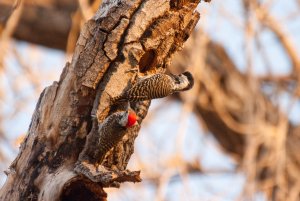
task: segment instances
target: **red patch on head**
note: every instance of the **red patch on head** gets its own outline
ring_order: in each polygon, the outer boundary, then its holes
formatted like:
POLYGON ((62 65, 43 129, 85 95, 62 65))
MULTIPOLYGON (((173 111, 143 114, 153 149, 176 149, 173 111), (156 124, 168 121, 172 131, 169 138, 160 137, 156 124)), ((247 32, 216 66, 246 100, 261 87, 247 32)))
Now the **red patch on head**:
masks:
POLYGON ((131 111, 129 111, 128 120, 126 127, 128 128, 133 126, 136 122, 137 121, 137 117, 135 113, 131 111))

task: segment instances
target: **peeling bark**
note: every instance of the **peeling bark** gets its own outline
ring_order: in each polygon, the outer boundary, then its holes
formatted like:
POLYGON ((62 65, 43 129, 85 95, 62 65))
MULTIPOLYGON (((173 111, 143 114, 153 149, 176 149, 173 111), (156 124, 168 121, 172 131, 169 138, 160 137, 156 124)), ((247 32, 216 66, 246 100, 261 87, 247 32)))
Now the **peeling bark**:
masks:
POLYGON ((150 101, 130 104, 138 116, 139 125, 129 130, 122 140, 117 146, 108 152, 102 164, 105 169, 100 175, 103 181, 102 183, 95 183, 72 171, 80 153, 84 148, 86 136, 94 127, 92 115, 96 115, 98 121, 101 122, 114 111, 121 110, 124 105, 112 106, 110 98, 119 95, 134 83, 136 77, 158 72, 164 72, 168 66, 173 53, 182 48, 183 42, 188 38, 199 18, 199 14, 194 10, 200 1, 183 1, 151 0, 145 1, 137 0, 131 1, 120 0, 116 1, 104 1, 94 17, 85 24, 79 37, 71 63, 67 63, 64 69, 59 81, 46 88, 41 95, 33 115, 27 136, 21 146, 19 154, 10 167, 7 180, 0 192, 0 200, 106 200, 106 194, 103 190, 103 186, 115 186, 115 182, 140 181, 139 172, 131 172, 125 168, 134 150, 134 141, 138 134, 143 118, 146 116, 150 101), (127 72, 135 68, 139 69, 139 74, 127 72))

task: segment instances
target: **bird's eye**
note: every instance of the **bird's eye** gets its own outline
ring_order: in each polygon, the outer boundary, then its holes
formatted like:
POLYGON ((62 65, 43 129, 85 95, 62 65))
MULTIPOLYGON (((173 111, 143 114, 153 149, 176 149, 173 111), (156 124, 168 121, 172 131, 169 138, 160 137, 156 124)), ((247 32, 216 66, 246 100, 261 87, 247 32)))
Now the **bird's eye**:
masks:
POLYGON ((180 81, 179 77, 175 77, 175 83, 178 84, 180 83, 180 81))

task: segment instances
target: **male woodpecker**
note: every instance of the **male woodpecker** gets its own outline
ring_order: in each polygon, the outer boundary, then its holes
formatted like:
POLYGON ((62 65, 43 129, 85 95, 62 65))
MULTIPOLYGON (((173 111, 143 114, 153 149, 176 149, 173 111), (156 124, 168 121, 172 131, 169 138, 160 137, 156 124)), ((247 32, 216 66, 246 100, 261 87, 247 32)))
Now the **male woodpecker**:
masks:
POLYGON ((161 98, 168 96, 176 92, 188 90, 192 88, 194 84, 194 80, 192 74, 189 72, 185 72, 179 75, 165 74, 160 74, 162 73, 146 76, 139 79, 136 84, 135 84, 129 89, 123 93, 119 96, 113 98, 113 103, 124 102, 126 101, 135 102, 154 99, 161 98))
POLYGON ((86 161, 93 164, 98 163, 96 164, 101 164, 104 158, 106 153, 118 143, 126 133, 126 129, 134 126, 137 120, 137 116, 136 116, 135 112, 131 111, 125 111, 117 112, 112 114, 103 121, 99 126, 98 131, 91 132, 88 136, 85 148, 80 155, 79 160, 82 161, 86 161))

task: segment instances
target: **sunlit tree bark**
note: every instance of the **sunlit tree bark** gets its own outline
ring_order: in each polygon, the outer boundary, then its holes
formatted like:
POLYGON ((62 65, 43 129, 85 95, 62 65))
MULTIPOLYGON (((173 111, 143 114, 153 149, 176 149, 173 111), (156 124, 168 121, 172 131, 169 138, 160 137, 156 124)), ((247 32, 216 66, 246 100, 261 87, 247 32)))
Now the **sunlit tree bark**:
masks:
POLYGON ((102 164, 107 170, 97 173, 102 182, 96 183, 74 172, 74 165, 77 161, 79 153, 83 150, 88 133, 96 129, 97 121, 102 122, 114 110, 122 110, 123 105, 111 107, 112 105, 110 98, 119 95, 124 89, 130 85, 136 74, 128 71, 135 68, 139 68, 139 76, 165 71, 169 64, 171 57, 177 50, 182 48, 183 42, 188 39, 199 18, 199 13, 194 10, 200 1, 170 1, 164 0, 156 1, 127 1, 103 1, 100 8, 92 19, 87 21, 83 27, 75 49, 72 61, 66 64, 59 80, 48 87, 43 91, 37 104, 26 138, 22 144, 18 155, 7 172, 8 176, 7 180, 0 192, 0 200, 106 200, 106 193, 101 189, 105 186, 117 186, 124 181, 140 182, 139 170, 132 172, 126 169, 127 163, 133 151, 134 142, 150 104, 149 101, 130 104, 138 116, 138 125, 130 129, 122 140, 112 150, 108 152, 102 164), (94 114, 97 118, 92 120, 94 114), (93 125, 92 121, 96 121, 93 125))

